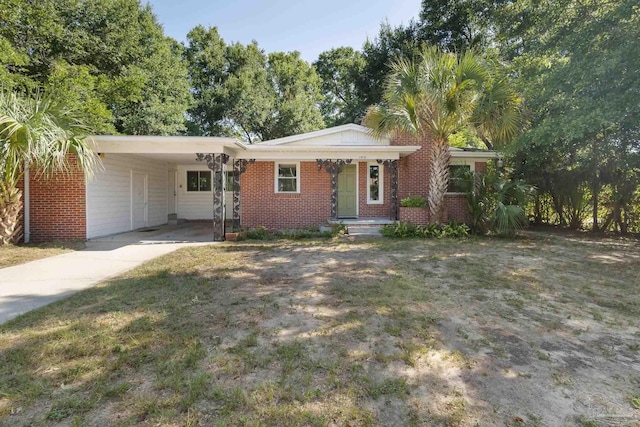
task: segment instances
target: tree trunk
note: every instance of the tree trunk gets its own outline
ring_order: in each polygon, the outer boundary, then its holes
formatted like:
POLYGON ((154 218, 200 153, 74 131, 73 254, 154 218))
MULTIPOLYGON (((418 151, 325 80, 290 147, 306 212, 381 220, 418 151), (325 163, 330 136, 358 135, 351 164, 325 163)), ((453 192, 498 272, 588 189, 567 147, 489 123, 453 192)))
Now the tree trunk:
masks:
POLYGON ((598 202, 600 186, 598 174, 598 170, 596 170, 594 175, 594 179, 592 191, 593 202, 592 217, 593 222, 592 229, 593 232, 599 232, 598 217, 598 210, 599 206, 598 202))
POLYGON ((430 210, 430 221, 440 224, 444 223, 445 210, 445 206, 444 202, 445 196, 449 182, 449 176, 450 154, 447 140, 439 139, 434 139, 430 166, 429 191, 428 198, 428 202, 430 210))
POLYGON ((22 193, 18 188, 12 187, 6 187, 0 183, 0 245, 7 245, 13 243, 17 243, 22 236, 22 226, 18 223, 22 214, 22 193))

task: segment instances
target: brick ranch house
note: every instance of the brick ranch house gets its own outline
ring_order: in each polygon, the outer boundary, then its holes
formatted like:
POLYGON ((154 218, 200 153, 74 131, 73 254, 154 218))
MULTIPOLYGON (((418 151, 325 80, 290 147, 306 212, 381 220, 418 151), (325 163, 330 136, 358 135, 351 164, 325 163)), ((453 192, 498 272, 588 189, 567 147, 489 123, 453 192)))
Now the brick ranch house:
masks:
MULTIPOLYGON (((94 150, 102 157, 103 169, 88 181, 80 172, 44 180, 25 174, 24 191, 25 210, 24 221, 25 240, 34 242, 57 239, 90 239, 165 224, 174 219, 213 221, 214 240, 224 240, 225 224, 233 224, 233 229, 263 226, 272 230, 322 225, 331 220, 381 218, 424 224, 429 221, 427 209, 399 208, 400 200, 411 195, 426 196, 428 190, 430 143, 402 135, 387 139, 374 139, 366 127, 350 124, 249 145, 230 138, 171 136, 92 136, 94 150)), ((485 172, 488 161, 499 156, 494 152, 451 148, 452 168, 463 167, 485 172)), ((466 200, 463 194, 453 192, 446 195, 447 218, 462 221, 466 220, 466 200)))

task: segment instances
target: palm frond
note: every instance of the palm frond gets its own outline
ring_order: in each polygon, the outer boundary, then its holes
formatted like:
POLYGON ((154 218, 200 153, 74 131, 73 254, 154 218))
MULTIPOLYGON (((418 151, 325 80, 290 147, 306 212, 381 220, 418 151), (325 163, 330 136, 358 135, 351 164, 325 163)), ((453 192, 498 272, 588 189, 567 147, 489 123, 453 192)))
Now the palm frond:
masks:
POLYGON ((501 202, 498 202, 491 218, 494 230, 499 234, 506 235, 511 235, 516 231, 522 229, 527 223, 527 218, 525 212, 520 206, 514 205, 508 205, 501 202))
POLYGON ((32 167, 40 173, 49 176, 57 172, 68 172, 78 167, 89 176, 100 166, 100 160, 84 140, 91 132, 82 122, 76 113, 50 97, 36 91, 29 96, 20 96, 14 92, 0 91, 0 163, 5 181, 9 180, 18 182, 23 165, 32 167), (69 154, 74 155, 72 159, 69 154))

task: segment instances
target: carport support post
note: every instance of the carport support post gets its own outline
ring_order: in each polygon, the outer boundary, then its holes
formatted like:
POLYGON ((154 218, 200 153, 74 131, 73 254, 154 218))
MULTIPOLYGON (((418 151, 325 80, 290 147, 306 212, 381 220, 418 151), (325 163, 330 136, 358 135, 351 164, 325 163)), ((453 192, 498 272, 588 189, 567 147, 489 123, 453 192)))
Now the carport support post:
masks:
POLYGON ((196 157, 198 161, 206 161, 208 168, 212 171, 213 209, 213 241, 225 241, 225 218, 226 205, 225 201, 226 179, 226 165, 230 157, 223 153, 218 154, 214 153, 207 154, 197 153, 196 157))

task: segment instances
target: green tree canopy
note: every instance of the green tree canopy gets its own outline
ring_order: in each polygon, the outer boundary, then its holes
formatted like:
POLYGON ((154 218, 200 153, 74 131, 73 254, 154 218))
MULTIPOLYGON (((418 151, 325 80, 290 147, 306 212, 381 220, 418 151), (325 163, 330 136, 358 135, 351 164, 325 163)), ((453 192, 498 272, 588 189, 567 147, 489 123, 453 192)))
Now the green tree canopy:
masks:
POLYGON ((190 122, 190 133, 205 135, 226 135, 238 137, 249 142, 271 139, 321 128, 323 123, 319 107, 322 97, 320 90, 320 79, 314 69, 301 59, 298 52, 265 54, 255 42, 245 46, 239 43, 227 45, 214 26, 208 29, 198 25, 187 34, 188 44, 185 50, 185 57, 189 65, 189 77, 195 101, 189 112, 190 122))
POLYGON ((319 106, 323 98, 321 91, 321 80, 314 68, 300 58, 300 53, 296 51, 288 53, 277 52, 269 54, 268 65, 268 74, 276 95, 275 109, 271 114, 263 133, 263 140, 278 138, 320 129, 325 126, 319 106))
POLYGON ((366 63, 362 54, 350 47, 340 47, 321 53, 318 59, 314 64, 318 74, 322 80, 321 88, 324 95, 321 108, 326 126, 332 126, 349 123, 360 123, 368 106, 363 103, 358 90, 358 86, 366 63))
POLYGON ((7 0, 0 5, 0 45, 10 47, 0 57, 3 67, 0 77, 3 86, 20 90, 43 86, 54 95, 63 99, 70 105, 80 107, 86 122, 99 132, 117 132, 135 134, 166 134, 184 131, 184 113, 190 100, 189 90, 185 80, 186 68, 181 59, 181 48, 173 40, 166 38, 149 5, 142 6, 139 0, 99 0, 88 2, 77 0, 7 0))
MULTIPOLYGON (((608 2, 564 0, 531 8, 529 0, 521 0, 505 11, 504 27, 500 35, 505 53, 514 57, 513 70, 526 97, 531 115, 531 129, 520 138, 515 155, 520 173, 551 196, 560 220, 565 223, 572 222, 566 213, 582 203, 578 199, 591 195, 593 229, 598 230, 601 193, 606 190, 612 198, 607 214, 621 215, 614 210, 630 208, 629 204, 620 205, 620 200, 630 200, 637 187, 624 185, 620 181, 637 182, 640 118, 640 9, 636 1, 620 0, 608 2)), ((575 221, 573 226, 579 226, 582 221, 575 221)))

